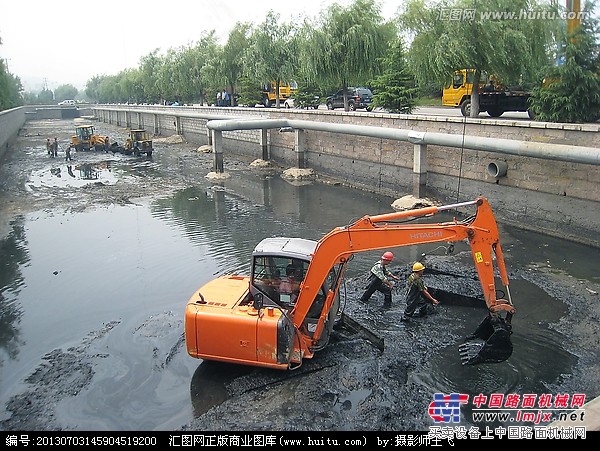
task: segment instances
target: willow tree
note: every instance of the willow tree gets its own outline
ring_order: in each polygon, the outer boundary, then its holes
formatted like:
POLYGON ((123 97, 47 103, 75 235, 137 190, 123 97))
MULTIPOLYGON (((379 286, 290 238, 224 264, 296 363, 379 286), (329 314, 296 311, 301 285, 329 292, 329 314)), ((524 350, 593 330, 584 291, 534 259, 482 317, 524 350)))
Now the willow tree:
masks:
POLYGON ((212 84, 212 80, 206 73, 204 68, 214 60, 219 50, 214 30, 204 34, 194 45, 190 45, 176 49, 170 53, 169 70, 169 78, 176 87, 176 94, 177 100, 190 103, 197 99, 202 104, 205 100, 209 88, 212 84))
MULTIPOLYGON (((408 54, 410 65, 420 83, 435 81, 441 88, 451 79, 454 69, 474 69, 473 86, 479 86, 482 71, 499 77, 505 85, 518 84, 534 80, 536 76, 549 62, 548 50, 552 43, 558 24, 556 20, 549 20, 556 7, 549 3, 536 0, 446 0, 431 6, 426 5, 424 0, 409 0, 399 18, 401 29, 413 37, 408 54)), ((477 117, 479 113, 479 98, 477 90, 473 90, 471 101, 471 117, 477 117)))
MULTIPOLYGON (((248 51, 250 45, 249 34, 252 26, 248 23, 237 22, 229 34, 227 41, 220 50, 214 64, 206 66, 206 71, 213 73, 213 80, 217 80, 222 81, 222 85, 227 85, 232 95, 232 107, 234 102, 233 96, 236 92, 236 87, 240 85, 244 70, 245 63, 244 56, 248 51), (214 72, 212 71, 214 65, 214 72)), ((221 84, 220 82, 218 86, 212 86, 217 89, 221 84)))
POLYGON ((158 83, 157 76, 158 72, 163 65, 163 59, 159 54, 159 49, 157 48, 140 59, 141 82, 143 84, 146 101, 150 103, 158 103, 162 98, 158 83))
POLYGON ((356 0, 346 8, 335 3, 329 7, 314 24, 306 23, 303 29, 304 38, 301 48, 301 61, 309 78, 344 90, 344 108, 349 111, 346 87, 351 83, 356 86, 364 85, 381 72, 377 61, 384 56, 389 45, 396 37, 396 30, 394 24, 383 20, 380 7, 374 0, 356 0))
POLYGON ((276 82, 276 108, 280 108, 280 84, 290 82, 294 76, 296 67, 297 53, 295 47, 295 28, 289 23, 279 23, 279 15, 270 10, 267 14, 264 22, 260 24, 252 33, 250 37, 250 45, 245 57, 247 76, 252 74, 265 84, 276 82))

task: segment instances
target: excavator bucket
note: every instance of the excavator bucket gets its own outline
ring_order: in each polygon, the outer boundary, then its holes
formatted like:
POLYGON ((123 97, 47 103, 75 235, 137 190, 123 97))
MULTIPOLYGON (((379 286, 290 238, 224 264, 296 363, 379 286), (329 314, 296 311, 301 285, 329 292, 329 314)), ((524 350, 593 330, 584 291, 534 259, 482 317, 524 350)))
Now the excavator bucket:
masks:
POLYGON ((465 342, 459 346, 459 351, 463 365, 472 365, 482 363, 498 363, 506 360, 512 355, 513 347, 510 337, 512 333, 510 322, 498 316, 492 315, 488 315, 477 328, 474 333, 465 338, 465 342))

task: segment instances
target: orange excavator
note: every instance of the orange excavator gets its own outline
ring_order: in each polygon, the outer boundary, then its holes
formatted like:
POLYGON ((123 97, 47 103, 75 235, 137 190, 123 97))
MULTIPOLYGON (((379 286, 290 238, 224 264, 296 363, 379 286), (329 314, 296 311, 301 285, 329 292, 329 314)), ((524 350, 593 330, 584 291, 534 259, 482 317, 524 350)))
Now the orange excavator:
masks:
POLYGON ((464 365, 503 362, 512 355, 511 320, 515 311, 510 294, 508 277, 500 243, 497 223, 487 199, 480 197, 472 201, 442 206, 433 206, 372 216, 365 216, 350 225, 335 228, 317 241, 298 238, 275 237, 262 240, 253 250, 251 276, 224 275, 210 281, 196 291, 187 303, 185 314, 185 339, 188 354, 195 358, 286 370, 298 368, 304 359, 310 359, 329 342, 334 326, 341 318, 339 293, 346 268, 353 254, 371 250, 438 242, 468 241, 479 277, 488 314, 476 330, 458 348, 464 365), (450 222, 412 224, 408 222, 444 211, 476 206, 476 213, 463 220, 454 219, 450 222), (508 299, 498 299, 495 278, 496 268, 508 299), (290 282, 283 290, 281 280, 285 277, 288 283, 293 276, 297 281, 295 292, 289 292, 290 282))

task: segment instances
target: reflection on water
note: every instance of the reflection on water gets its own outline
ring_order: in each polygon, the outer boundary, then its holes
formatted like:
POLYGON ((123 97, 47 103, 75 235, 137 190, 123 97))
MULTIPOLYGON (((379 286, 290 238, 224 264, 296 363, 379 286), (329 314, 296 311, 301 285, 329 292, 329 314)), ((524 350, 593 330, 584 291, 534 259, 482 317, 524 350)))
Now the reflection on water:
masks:
MULTIPOLYGON (((82 213, 36 212, 20 219, 0 248, 0 348, 3 352, 0 420, 11 415, 6 409, 7 402, 36 368, 42 356, 55 349, 77 348, 82 356, 95 360, 94 385, 59 405, 57 416, 73 428, 110 429, 124 425, 131 430, 170 429, 179 427, 224 399, 228 379, 245 368, 208 364, 189 358, 180 342, 185 304, 196 288, 218 274, 250 272, 250 255, 256 243, 269 236, 288 236, 318 239, 332 229, 350 223, 365 215, 390 212, 393 199, 342 187, 323 184, 295 186, 274 175, 265 177, 248 173, 216 185, 204 180, 169 197, 123 206, 112 206, 82 213), (89 333, 118 319, 118 324, 105 336, 88 340, 89 333)), ((546 326, 564 315, 565 305, 525 281, 513 283, 513 296, 528 300, 518 306, 519 312, 513 321, 515 350, 510 360, 500 365, 463 367, 454 346, 441 349, 432 365, 433 371, 411 377, 432 392, 490 393, 497 392, 541 392, 569 372, 577 360, 564 347, 564 338, 546 326)), ((55 186, 88 182, 114 183, 121 177, 149 177, 156 169, 155 162, 144 160, 127 167, 111 162, 90 167, 98 177, 89 179, 76 164, 64 166, 60 177, 50 170, 32 174, 31 186, 55 186)), ((471 308, 449 307, 446 323, 457 327, 456 334, 463 337, 480 322, 484 314, 473 315, 471 308)), ((348 277, 364 274, 381 252, 375 251, 358 254, 348 269, 348 277)), ((392 316, 373 316, 371 327, 385 333, 402 334, 403 328, 392 316)), ((502 237, 513 258, 528 262, 532 257, 528 247, 533 240, 511 247, 514 240, 508 233, 502 237)), ((395 249, 398 264, 408 264, 429 249, 425 247, 395 249)), ((566 254, 574 245, 557 242, 566 254)), ((368 393, 357 393, 350 407, 368 393)))

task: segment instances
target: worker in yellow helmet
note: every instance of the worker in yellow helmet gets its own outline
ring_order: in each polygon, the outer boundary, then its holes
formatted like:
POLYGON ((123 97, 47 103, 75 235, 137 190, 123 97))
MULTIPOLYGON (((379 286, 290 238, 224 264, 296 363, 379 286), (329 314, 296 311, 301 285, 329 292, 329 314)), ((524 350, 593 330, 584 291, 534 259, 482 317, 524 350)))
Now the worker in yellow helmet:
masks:
POLYGON ((422 317, 431 312, 431 305, 436 305, 440 302, 434 298, 429 292, 422 278, 425 267, 422 263, 417 262, 413 264, 412 272, 407 280, 406 300, 407 304, 401 321, 408 321, 410 317, 422 317))

